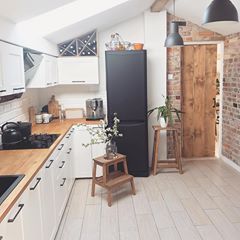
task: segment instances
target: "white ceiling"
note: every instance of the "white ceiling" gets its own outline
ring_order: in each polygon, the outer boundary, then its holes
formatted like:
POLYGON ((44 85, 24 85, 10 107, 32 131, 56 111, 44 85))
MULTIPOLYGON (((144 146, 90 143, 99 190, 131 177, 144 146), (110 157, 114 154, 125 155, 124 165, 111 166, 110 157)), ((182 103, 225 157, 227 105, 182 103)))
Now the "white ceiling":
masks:
POLYGON ((47 35, 46 38, 56 43, 60 43, 78 36, 94 29, 96 29, 99 31, 106 29, 126 20, 138 15, 147 9, 149 9, 152 4, 155 0, 129 0, 114 7, 108 8, 104 11, 81 20, 73 24, 60 29, 47 35))
POLYGON ((4 17, 12 22, 17 23, 21 21, 23 21, 52 10, 61 6, 68 3, 74 2, 76 0, 0 0, 0 16, 4 17))
MULTIPOLYGON (((177 16, 185 19, 201 26, 202 24, 202 20, 204 11, 207 7, 212 1, 213 0, 197 0, 199 1, 191 0, 175 0, 176 4, 175 11, 177 16)), ((223 23, 213 23, 208 25, 204 25, 203 27, 221 34, 224 35, 228 35, 233 33, 240 32, 240 23, 230 23, 227 22, 223 23)), ((231 0, 237 9, 239 14, 239 19, 240 17, 240 1, 238 0, 231 0)), ((166 8, 168 12, 173 13, 173 4, 172 6, 173 0, 171 1, 167 4, 166 8)))

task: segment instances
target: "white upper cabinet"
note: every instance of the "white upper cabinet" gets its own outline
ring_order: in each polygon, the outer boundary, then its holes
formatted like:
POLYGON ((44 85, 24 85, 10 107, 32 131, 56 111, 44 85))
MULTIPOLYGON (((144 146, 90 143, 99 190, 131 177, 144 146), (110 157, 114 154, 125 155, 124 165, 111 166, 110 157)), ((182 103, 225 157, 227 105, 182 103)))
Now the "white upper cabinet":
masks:
POLYGON ((58 63, 59 83, 62 84, 99 84, 99 68, 98 57, 94 56, 90 56, 92 57, 62 57, 58 58, 58 63))
POLYGON ((4 42, 0 42, 0 96, 2 96, 16 93, 20 93, 25 91, 24 65, 23 58, 23 49, 20 47, 9 44, 4 42))
POLYGON ((55 57, 50 56, 46 55, 43 55, 43 59, 36 73, 28 84, 27 87, 30 88, 44 88, 58 84, 58 79, 57 58, 55 57))

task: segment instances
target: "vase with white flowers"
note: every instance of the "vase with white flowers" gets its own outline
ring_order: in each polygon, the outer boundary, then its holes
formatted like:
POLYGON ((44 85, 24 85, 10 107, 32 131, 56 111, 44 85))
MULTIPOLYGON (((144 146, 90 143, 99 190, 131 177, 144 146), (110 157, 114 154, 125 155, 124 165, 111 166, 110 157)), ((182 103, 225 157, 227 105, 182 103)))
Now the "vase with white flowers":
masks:
POLYGON ((112 159, 116 156, 117 152, 116 139, 123 136, 123 134, 119 132, 118 127, 118 123, 119 125, 120 121, 117 116, 117 113, 114 113, 113 122, 113 123, 112 127, 107 126, 107 128, 102 120, 101 123, 98 128, 92 128, 91 126, 85 125, 87 130, 89 133, 91 137, 91 139, 90 143, 84 144, 83 145, 83 146, 88 147, 89 145, 105 143, 106 145, 106 153, 105 158, 108 159, 112 159))

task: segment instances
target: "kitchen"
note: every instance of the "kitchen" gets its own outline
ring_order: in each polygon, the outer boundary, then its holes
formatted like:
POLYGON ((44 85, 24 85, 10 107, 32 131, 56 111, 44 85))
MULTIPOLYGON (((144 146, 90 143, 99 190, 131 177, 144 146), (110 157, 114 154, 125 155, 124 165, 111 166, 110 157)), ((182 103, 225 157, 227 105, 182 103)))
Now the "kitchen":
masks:
MULTIPOLYGON (((40 135, 44 143, 39 143, 39 136, 33 135, 33 146, 41 144, 41 149, 4 150, 0 150, 0 175, 15 175, 4 182, 11 185, 0 204, 0 239, 127 239, 238 239, 240 218, 238 211, 240 195, 238 188, 239 174, 238 130, 239 126, 238 112, 239 104, 237 67, 239 35, 239 23, 225 27, 211 26, 206 29, 200 24, 200 18, 211 1, 203 1, 194 12, 196 19, 183 7, 190 3, 186 0, 167 1, 139 0, 106 1, 93 4, 67 0, 41 6, 30 1, 17 3, 12 0, 5 4, 0 12, 2 29, 0 33, 1 66, 0 121, 1 127, 7 122, 33 122, 31 133, 40 135), (180 90, 191 87, 180 62, 187 63, 189 51, 194 44, 214 45, 215 69, 220 82, 219 99, 219 123, 215 125, 215 114, 211 133, 211 149, 207 147, 209 154, 196 151, 196 147, 191 145, 184 124, 182 144, 187 144, 183 153, 183 173, 159 171, 154 177, 150 171, 154 138, 153 125, 159 124, 154 114, 147 118, 147 110, 160 105, 164 105, 165 100, 163 96, 169 96, 177 109, 184 109, 182 117, 185 124, 188 120, 186 109, 190 107, 180 99, 190 97, 180 90), (129 173, 133 175, 137 194, 132 196, 129 185, 118 186, 112 193, 113 197, 112 206, 108 207, 107 192, 97 186, 95 196, 91 197, 92 160, 106 153, 104 143, 83 147, 92 140, 86 127, 101 129, 102 111, 110 122, 120 102, 125 101, 126 119, 120 107, 117 111, 120 122, 119 127, 124 137, 117 142, 119 152, 127 155, 129 173), (181 55, 180 48, 167 48, 163 45, 167 37, 167 28, 174 19, 187 21, 186 26, 180 26, 180 33, 186 45, 186 52, 181 55), (128 43, 144 43, 143 50, 135 50, 131 45, 131 50, 119 51, 109 51, 108 45, 117 41, 128 43), (33 72, 26 72, 26 58, 42 57, 33 72), (87 107, 97 102, 87 102, 88 99, 98 99, 99 113, 93 120, 86 120, 94 111, 87 107), (53 122, 50 115, 40 113, 50 109, 48 104, 52 101, 57 104, 53 122), (123 99, 122 95, 132 89, 126 85, 133 83, 136 99, 123 99), (126 55, 137 56, 131 63, 129 57, 118 62, 115 58, 126 55), (128 118, 132 113, 143 111, 144 121, 138 117, 128 118), (132 131, 126 131, 129 124, 144 125, 132 131), (118 81, 116 90, 116 84, 111 85, 110 79, 114 74, 118 81), (196 155, 188 156, 187 146, 194 150, 196 155), (12 2, 18 5, 17 10, 10 11, 12 2), (88 37, 92 40, 88 46, 83 43, 88 37), (127 153, 123 150, 128 144, 131 151, 127 153), (29 120, 29 108, 33 113, 29 120), (137 77, 126 79, 132 74, 137 77), (124 80, 117 77, 124 74, 124 80), (76 114, 78 118, 67 116, 76 114), (141 88, 140 83, 148 84, 141 88), (181 83, 181 77, 187 80, 181 83)), ((161 131, 161 141, 159 145, 159 159, 165 159, 173 154, 173 150, 170 136, 161 131)), ((194 117, 192 122, 204 132, 196 131, 192 136, 197 145, 210 143, 200 142, 208 131, 206 127, 210 120, 200 124, 194 117)), ((10 140, 4 131, 19 137, 15 130, 8 130, 2 128, 2 140, 10 140)), ((195 103, 195 116, 201 113, 198 101, 195 103)), ((182 125, 174 118, 178 131, 182 125)), ((97 177, 102 175, 101 169, 97 168, 97 177)), ((7 187, 1 185, 1 191, 5 192, 7 187)), ((193 78, 198 79, 198 75, 193 71, 193 78)), ((203 96, 207 99, 212 102, 212 97, 203 96)), ((239 10, 237 1, 232 1, 239 10)), ((198 52, 204 51, 197 46, 198 52)), ((8 126, 13 129, 18 126, 8 126)), ((204 118, 209 119, 207 113, 204 118)))

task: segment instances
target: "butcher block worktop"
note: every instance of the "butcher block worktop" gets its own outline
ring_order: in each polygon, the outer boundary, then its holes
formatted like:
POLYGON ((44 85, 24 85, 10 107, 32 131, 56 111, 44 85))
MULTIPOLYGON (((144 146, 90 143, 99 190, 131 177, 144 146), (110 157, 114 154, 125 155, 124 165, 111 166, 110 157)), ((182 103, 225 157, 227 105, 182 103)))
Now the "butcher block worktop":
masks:
POLYGON ((99 124, 99 121, 87 121, 84 119, 68 119, 63 121, 55 120, 48 124, 37 124, 32 127, 32 133, 52 133, 61 134, 57 139, 51 146, 51 147, 46 149, 12 150, 4 150, 0 151, 0 175, 7 175, 24 174, 25 176, 21 181, 4 201, 0 206, 0 223, 20 196, 36 174, 44 164, 55 148, 59 143, 67 132, 71 127, 73 125, 81 123, 86 124, 99 124))

